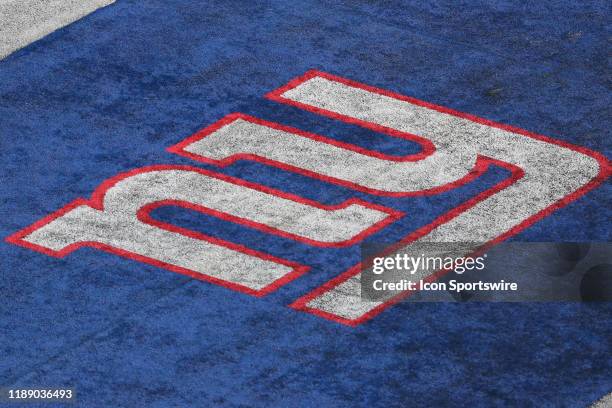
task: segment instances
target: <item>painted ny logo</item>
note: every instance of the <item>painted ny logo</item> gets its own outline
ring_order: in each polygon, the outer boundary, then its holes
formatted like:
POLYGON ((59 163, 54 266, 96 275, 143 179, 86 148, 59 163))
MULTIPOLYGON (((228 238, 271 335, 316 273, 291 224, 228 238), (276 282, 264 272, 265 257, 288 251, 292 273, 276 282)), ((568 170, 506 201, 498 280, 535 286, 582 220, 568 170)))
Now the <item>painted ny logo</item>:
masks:
MULTIPOLYGON (((509 170, 512 176, 482 192, 404 237, 400 242, 404 247, 420 242, 501 242, 600 184, 611 172, 607 159, 596 152, 430 104, 317 71, 311 71, 266 96, 272 100, 376 131, 391 137, 409 139, 422 145, 420 153, 403 157, 391 156, 242 114, 231 114, 167 150, 203 163, 226 166, 240 159, 252 160, 373 195, 399 197, 438 194, 461 186, 481 176, 492 164, 509 170)), ((333 207, 255 183, 192 166, 148 166, 124 173, 103 182, 88 199, 77 199, 60 210, 7 238, 8 242, 60 258, 85 245, 259 296, 267 294, 307 271, 309 267, 207 235, 153 219, 149 214, 153 209, 167 205, 179 206, 313 246, 338 247, 354 245, 404 216, 396 210, 355 198, 333 207)), ((296 300, 291 307, 350 325, 359 324, 401 299, 405 294, 375 302, 362 302, 360 295, 360 267, 359 263, 324 285, 296 300)))

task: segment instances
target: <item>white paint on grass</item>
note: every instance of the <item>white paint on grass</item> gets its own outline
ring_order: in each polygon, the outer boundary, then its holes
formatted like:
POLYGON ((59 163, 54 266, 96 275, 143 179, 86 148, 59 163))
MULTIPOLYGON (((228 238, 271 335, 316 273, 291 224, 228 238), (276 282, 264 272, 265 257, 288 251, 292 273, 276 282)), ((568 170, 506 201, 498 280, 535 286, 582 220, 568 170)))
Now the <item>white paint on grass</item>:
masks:
POLYGON ((609 394, 603 397, 591 406, 591 408, 612 408, 612 393, 609 394))
POLYGON ((13 52, 35 41, 40 39, 56 30, 82 18, 99 8, 112 4, 116 0, 0 0, 0 60, 13 52))
MULTIPOLYGON (((445 157, 459 156, 457 160, 449 162, 464 163, 461 158, 470 157, 475 153, 517 166, 526 172, 524 176, 512 185, 487 198, 453 218, 435 228, 414 242, 488 242, 498 237, 587 184, 599 174, 600 166, 596 159, 581 152, 548 142, 438 111, 406 101, 372 92, 321 77, 314 77, 283 93, 284 98, 305 105, 405 132, 425 136, 435 144, 437 149, 434 156, 443 151, 445 157)), ((355 321, 387 301, 365 302, 361 299, 360 272, 309 301, 307 307, 355 321)), ((417 180, 437 180, 428 168, 416 162, 405 164, 412 167, 409 186, 419 187, 417 180)), ((344 177, 341 171, 344 163, 337 162, 337 166, 329 169, 332 176, 344 177)), ((380 178, 396 178, 392 173, 379 173, 380 178)), ((413 275, 417 280, 426 276, 413 275)), ((409 251, 410 243, 404 250, 409 251)))
POLYGON ((448 147, 436 144, 436 153, 423 160, 399 162, 366 155, 292 133, 238 119, 185 148, 188 152, 209 158, 220 160, 236 154, 252 154, 364 187, 384 192, 400 193, 430 189, 453 182, 467 175, 475 165, 476 153, 465 146, 452 145, 448 147))
POLYGON ((348 240, 388 217, 386 213, 356 204, 337 209, 319 208, 193 171, 182 169, 145 170, 115 182, 104 193, 102 210, 83 204, 70 209, 45 225, 33 231, 24 238, 26 242, 54 251, 60 251, 78 244, 94 242, 145 258, 257 290, 264 288, 292 271, 291 267, 270 260, 266 260, 213 241, 171 231, 142 220, 138 212, 147 205, 171 200, 195 205, 313 240, 328 243, 348 240))

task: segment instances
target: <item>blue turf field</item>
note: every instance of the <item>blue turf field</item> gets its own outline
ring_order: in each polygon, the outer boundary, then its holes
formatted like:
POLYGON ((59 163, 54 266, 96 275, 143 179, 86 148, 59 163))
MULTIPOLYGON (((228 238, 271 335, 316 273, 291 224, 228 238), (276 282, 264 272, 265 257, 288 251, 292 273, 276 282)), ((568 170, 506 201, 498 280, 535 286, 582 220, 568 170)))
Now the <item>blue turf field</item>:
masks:
MULTIPOLYGON (((263 95, 313 68, 581 145, 612 157, 610 142, 609 5, 605 2, 541 2, 532 6, 509 2, 385 2, 377 7, 366 1, 332 5, 322 1, 214 2, 121 0, 31 45, 0 62, 0 235, 4 238, 79 197, 86 197, 105 179, 123 171, 151 164, 195 164, 164 149, 231 112, 241 112, 386 152, 410 153, 416 145, 389 139, 382 143, 380 135, 267 100, 263 95)), ((172 207, 158 210, 154 216, 312 266, 310 273, 265 298, 260 299, 92 249, 82 249, 60 260, 0 242, 0 386, 76 386, 80 407, 258 406, 302 407, 508 406, 583 407, 612 390, 612 304, 399 304, 355 329, 287 308, 289 303, 357 262, 359 248, 320 249, 172 207)), ((499 168, 463 188, 429 199, 374 197, 244 160, 219 171, 331 204, 356 196, 408 212, 412 215, 379 234, 391 242, 507 175, 499 168)), ((608 183, 515 236, 514 240, 553 241, 610 241, 612 189, 608 183)))

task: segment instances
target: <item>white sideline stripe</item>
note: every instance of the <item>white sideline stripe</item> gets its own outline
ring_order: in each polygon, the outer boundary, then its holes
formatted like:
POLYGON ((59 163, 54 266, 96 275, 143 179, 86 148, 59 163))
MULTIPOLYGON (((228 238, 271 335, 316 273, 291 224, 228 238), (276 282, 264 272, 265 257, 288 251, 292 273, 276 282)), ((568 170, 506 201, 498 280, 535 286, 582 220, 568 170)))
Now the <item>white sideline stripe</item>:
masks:
POLYGON ((590 408, 611 408, 612 406, 612 393, 609 394, 603 397, 592 405, 590 408))
POLYGON ((60 28, 80 19, 98 9, 115 2, 115 0, 0 0, 0 59, 1 59, 60 28))

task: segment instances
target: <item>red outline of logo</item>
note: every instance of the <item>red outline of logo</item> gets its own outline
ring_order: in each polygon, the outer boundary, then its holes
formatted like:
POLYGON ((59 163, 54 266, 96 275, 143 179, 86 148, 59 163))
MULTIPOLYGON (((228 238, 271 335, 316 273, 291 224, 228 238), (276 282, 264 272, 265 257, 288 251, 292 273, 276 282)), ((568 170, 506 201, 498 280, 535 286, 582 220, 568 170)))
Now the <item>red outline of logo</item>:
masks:
MULTIPOLYGON (((29 226, 7 237, 6 242, 25 247, 54 257, 63 257, 78 248, 88 246, 213 283, 256 296, 262 296, 293 280, 308 271, 310 267, 271 256, 249 248, 152 219, 149 214, 152 209, 165 205, 175 205, 205 213, 267 232, 320 246, 340 246, 353 244, 397 219, 404 214, 392 209, 356 199, 351 199, 337 206, 325 206, 310 200, 261 185, 191 166, 179 166, 161 165, 144 167, 123 173, 106 180, 93 192, 90 200, 80 198, 29 226), (137 173, 162 169, 186 169, 324 209, 336 209, 357 203, 386 212, 391 215, 345 243, 328 245, 280 231, 273 228, 189 203, 173 200, 166 200, 148 204, 138 211, 137 217, 142 221, 160 228, 217 244, 254 256, 292 267, 293 271, 262 289, 256 290, 199 273, 96 242, 78 242, 59 251, 54 251, 22 240, 23 237, 80 205, 85 205, 101 210, 105 192, 120 180, 137 173)), ((238 113, 229 115, 166 150, 205 163, 211 163, 223 167, 239 159, 250 159, 333 183, 347 186, 353 189, 379 195, 402 196, 434 194, 457 187, 478 177, 492 164, 511 170, 511 176, 442 215, 432 222, 405 236, 395 245, 406 245, 489 197, 513 184, 524 175, 523 170, 514 165, 483 156, 478 156, 475 168, 463 178, 447 185, 425 191, 404 193, 390 193, 367 188, 250 154, 237 154, 222 160, 213 160, 184 151, 185 146, 208 135, 223 126, 239 118, 382 159, 396 161, 414 161, 423 159, 435 151, 433 144, 427 139, 286 99, 281 94, 308 80, 317 76, 473 121, 574 150, 596 159, 600 165, 599 174, 580 188, 518 224, 507 232, 488 242, 486 246, 494 245, 518 233, 532 224, 582 196, 602 183, 612 172, 608 158, 592 150, 468 114, 315 70, 311 70, 265 96, 269 99, 389 135, 416 141, 424 148, 420 153, 403 157, 386 155, 321 136, 238 113)), ((290 307, 317 315, 350 326, 356 326, 366 321, 408 296, 411 292, 405 292, 380 305, 357 319, 351 320, 305 306, 309 301, 359 273, 362 265, 358 264, 292 303, 290 307)), ((434 280, 440 275, 432 275, 429 279, 434 280)))

